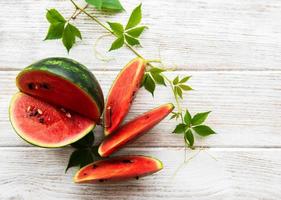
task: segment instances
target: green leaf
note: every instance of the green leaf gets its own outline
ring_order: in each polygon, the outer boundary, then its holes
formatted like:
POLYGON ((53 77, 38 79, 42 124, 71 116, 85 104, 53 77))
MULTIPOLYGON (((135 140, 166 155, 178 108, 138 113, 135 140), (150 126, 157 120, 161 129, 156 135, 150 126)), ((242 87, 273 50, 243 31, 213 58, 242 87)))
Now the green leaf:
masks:
POLYGON ((140 45, 140 43, 138 39, 132 37, 125 34, 125 38, 128 44, 132 46, 139 45, 140 45))
POLYGON ((49 27, 49 29, 47 35, 44 40, 58 39, 62 38, 63 33, 64 29, 64 25, 66 24, 62 23, 53 23, 55 24, 51 24, 49 27))
POLYGON ((162 74, 156 73, 151 73, 152 76, 156 83, 162 85, 166 86, 166 85, 164 78, 160 75, 162 74))
POLYGON ((47 11, 46 16, 47 20, 52 24, 60 22, 63 23, 67 22, 66 21, 62 15, 55 9, 51 9, 47 11))
POLYGON ((160 73, 165 71, 165 70, 160 68, 154 67, 150 69, 149 72, 154 73, 160 73))
POLYGON ((177 85, 179 81, 179 77, 178 76, 173 80, 173 84, 176 85, 177 85))
POLYGON ((77 37, 81 39, 82 39, 81 33, 78 28, 71 24, 68 24, 69 27, 72 33, 73 34, 77 37))
POLYGON ((192 119, 192 125, 194 125, 194 126, 202 124, 206 119, 211 111, 207 111, 209 112, 197 113, 192 119))
POLYGON ((180 83, 184 83, 188 81, 191 77, 192 76, 187 76, 185 77, 178 82, 180 83))
POLYGON ((175 88, 176 92, 181 99, 183 99, 182 92, 181 88, 176 86, 175 88))
POLYGON ((142 4, 141 4, 135 8, 132 12, 127 24, 125 29, 127 30, 136 26, 141 22, 142 15, 141 8, 142 4))
POLYGON ((102 8, 103 2, 102 0, 86 0, 86 2, 90 4, 91 5, 92 5, 98 9, 99 10, 102 8))
POLYGON ((75 35, 76 37, 75 33, 71 32, 73 31, 71 25, 69 24, 67 24, 64 30, 62 39, 63 43, 67 50, 69 53, 69 51, 72 47, 75 42, 75 35))
POLYGON ((201 136, 207 136, 213 134, 215 134, 215 132, 209 127, 205 125, 201 125, 193 127, 193 130, 198 134, 201 136))
POLYGON ((107 10, 119 12, 124 10, 124 9, 119 0, 102 0, 102 9, 107 10))
POLYGON ((141 87, 144 86, 145 83, 147 78, 148 74, 146 71, 145 73, 142 80, 141 87))
POLYGON ((122 36, 124 31, 123 25, 119 23, 113 22, 107 22, 109 25, 112 31, 118 36, 122 36))
POLYGON ((185 124, 189 127, 190 126, 192 117, 191 116, 188 110, 187 109, 184 117, 184 120, 185 124))
POLYGON ((152 95, 153 96, 154 96, 155 86, 156 88, 155 83, 151 76, 149 75, 148 74, 144 83, 144 85, 145 89, 151 93, 152 95))
POLYGON ((192 90, 192 88, 190 86, 186 85, 179 85, 179 86, 182 90, 187 91, 192 90))
POLYGON ((81 139, 76 142, 71 144, 71 146, 77 149, 86 148, 88 148, 92 147, 95 140, 94 133, 92 130, 91 132, 90 132, 85 136, 81 139))
POLYGON ((179 134, 184 133, 185 129, 186 129, 186 125, 182 123, 180 124, 178 124, 174 130, 173 133, 175 133, 179 134))
POLYGON ((94 161, 94 157, 92 153, 91 154, 91 150, 87 149, 77 149, 79 150, 75 150, 71 155, 66 169, 65 171, 66 173, 68 169, 76 166, 80 168, 84 166, 93 162, 94 161))
POLYGON ((135 38, 137 38, 142 34, 146 27, 147 28, 146 26, 145 26, 141 26, 139 27, 133 28, 125 32, 127 33, 127 34, 135 38))
POLYGON ((109 48, 109 51, 115 50, 121 48, 124 44, 124 37, 123 36, 118 38, 112 43, 110 50, 109 48))
POLYGON ((185 143, 190 147, 192 147, 194 143, 194 137, 191 130, 189 129, 186 131, 185 131, 184 135, 185 143))

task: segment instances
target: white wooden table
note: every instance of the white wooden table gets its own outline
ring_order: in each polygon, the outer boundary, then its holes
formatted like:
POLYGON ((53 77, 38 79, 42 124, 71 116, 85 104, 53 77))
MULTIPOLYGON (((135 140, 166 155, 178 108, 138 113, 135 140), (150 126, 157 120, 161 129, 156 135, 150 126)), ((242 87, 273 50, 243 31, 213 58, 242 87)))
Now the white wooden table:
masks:
MULTIPOLYGON (((14 132, 8 120, 8 105, 12 95, 17 91, 14 80, 19 70, 37 60, 51 56, 62 56, 74 58, 92 69, 102 86, 105 94, 117 73, 134 55, 125 48, 105 55, 116 59, 105 63, 94 56, 93 46, 98 36, 103 35, 104 31, 84 15, 79 16, 75 23, 81 30, 84 38, 68 55, 59 41, 43 42, 48 25, 45 19, 45 9, 55 7, 66 16, 70 16, 72 12, 72 4, 67 0, 12 0, 0 2, 0 168, 0 199, 26 200, 43 199, 154 199, 277 199, 281 199, 281 0, 176 0, 172 1, 150 0, 143 0, 143 22, 151 28, 141 37, 144 48, 139 50, 147 57, 156 58, 161 57, 167 66, 178 66, 176 71, 168 75, 193 75, 190 83, 196 90, 188 94, 184 103, 193 112, 213 110, 208 122, 219 134, 203 139, 198 137, 196 142, 197 150, 187 150, 187 157, 192 159, 184 165, 184 151, 182 138, 171 134, 176 122, 166 120, 118 154, 143 154, 157 157, 164 162, 164 169, 157 174, 137 180, 118 183, 108 183, 93 185, 77 185, 72 182, 73 170, 63 174, 72 148, 56 149, 44 149, 31 146, 20 139, 14 132)), ((139 92, 127 120, 155 106, 174 100, 167 89, 162 88, 156 91, 155 100, 143 89, 139 92)), ((101 20, 127 19, 127 14, 114 15, 98 14, 101 20)), ((106 53, 112 39, 110 37, 101 41, 98 46, 99 51, 106 53)), ((121 0, 128 12, 139 3, 137 0, 121 0)), ((99 135, 102 129, 96 129, 99 135)))

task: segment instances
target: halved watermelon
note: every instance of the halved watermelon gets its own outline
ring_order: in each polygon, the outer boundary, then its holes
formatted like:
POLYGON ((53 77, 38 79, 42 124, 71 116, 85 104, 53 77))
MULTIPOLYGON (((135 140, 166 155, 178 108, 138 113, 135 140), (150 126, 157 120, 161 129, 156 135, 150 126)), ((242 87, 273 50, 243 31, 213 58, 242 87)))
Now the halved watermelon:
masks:
POLYGON ((74 177, 74 182, 79 183, 85 183, 89 182, 91 183, 98 182, 102 182, 110 180, 121 180, 133 178, 137 179, 142 176, 148 175, 156 172, 162 169, 163 165, 161 161, 151 157, 143 156, 137 156, 132 155, 128 156, 121 156, 110 158, 111 159, 97 161, 84 167, 78 171, 74 177))
POLYGON ((105 107, 104 118, 104 135, 108 135, 115 131, 119 126, 128 112, 132 102, 141 84, 145 70, 146 64, 145 60, 140 58, 136 58, 125 66, 123 70, 119 74, 113 84, 109 92, 106 103, 105 107))
POLYGON ((104 103, 103 94, 99 84, 93 74, 84 66, 73 60, 65 58, 47 58, 31 65, 26 68, 18 75, 16 80, 17 86, 22 92, 39 98, 52 104, 60 106, 78 113, 98 122, 103 111, 104 103))
POLYGON ((75 142, 84 136, 95 127, 95 124, 100 123, 100 117, 103 111, 104 103, 103 94, 99 84, 93 74, 84 66, 73 60, 65 58, 47 58, 31 65, 24 69, 17 77, 17 85, 21 92, 15 95, 12 100, 10 106, 10 120, 17 133, 24 139, 32 144, 44 147, 60 147, 75 142))
POLYGON ((160 122, 163 119, 174 109, 174 105, 170 103, 168 103, 147 112, 139 116, 138 117, 119 128, 116 132, 107 137, 100 145, 98 151, 101 157, 106 157, 110 155, 121 148, 126 144, 144 133, 160 122))
POLYGON ((9 111, 10 115, 10 120, 14 128, 18 135, 28 142, 35 145, 43 147, 61 147, 76 141, 83 137, 92 130, 95 126, 95 122, 90 119, 77 114, 58 107, 53 106, 43 101, 20 92, 13 96, 13 98, 11 102, 9 111))

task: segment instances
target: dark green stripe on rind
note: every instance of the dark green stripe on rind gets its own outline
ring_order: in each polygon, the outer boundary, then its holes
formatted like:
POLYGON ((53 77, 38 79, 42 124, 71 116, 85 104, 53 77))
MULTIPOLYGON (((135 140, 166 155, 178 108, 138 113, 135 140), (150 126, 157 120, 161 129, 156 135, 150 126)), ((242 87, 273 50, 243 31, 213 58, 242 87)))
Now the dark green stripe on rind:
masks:
POLYGON ((97 80, 93 74, 83 65, 74 60, 66 58, 56 57, 51 58, 47 58, 39 61, 25 68, 21 73, 28 71, 35 70, 46 71, 60 76, 76 85, 83 90, 93 98, 97 105, 100 110, 100 115, 103 111, 104 105, 104 99, 102 91, 100 86, 97 80))

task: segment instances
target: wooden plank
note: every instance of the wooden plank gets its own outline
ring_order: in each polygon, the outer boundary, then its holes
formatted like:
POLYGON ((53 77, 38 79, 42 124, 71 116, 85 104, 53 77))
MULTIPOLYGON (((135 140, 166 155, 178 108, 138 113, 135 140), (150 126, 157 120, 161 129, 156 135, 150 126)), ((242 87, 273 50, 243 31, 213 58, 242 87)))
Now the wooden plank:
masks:
MULTIPOLYGON (((178 65, 178 69, 201 70, 268 70, 280 70, 281 32, 281 2, 277 0, 238 0, 234 1, 214 0, 192 0, 188 1, 184 0, 170 1, 143 0, 143 22, 151 28, 143 35, 142 43, 145 48, 139 50, 150 59, 159 58, 159 51, 164 62, 169 66, 178 65)), ((43 42, 48 26, 44 16, 47 8, 56 8, 69 17, 72 13, 72 4, 67 0, 51 0, 45 1, 23 0, 0 1, 1 12, 0 53, 0 66, 10 69, 18 69, 40 59, 51 56, 68 56, 63 46, 57 41, 43 42)), ((93 69, 119 69, 135 56, 125 49, 107 54, 112 38, 106 38, 99 43, 97 49, 115 61, 103 62, 94 57, 93 45, 98 37, 106 33, 86 16, 79 16, 76 23, 81 30, 84 38, 70 53, 69 57, 74 58, 93 69)), ((130 12, 138 3, 137 1, 123 0, 124 5, 128 12, 123 14, 110 15, 92 10, 91 13, 96 14, 102 21, 126 21, 130 12)))
POLYGON ((192 199, 265 199, 269 200, 278 199, 281 195, 280 184, 281 186, 281 163, 280 159, 281 153, 281 149, 218 149, 202 150, 198 155, 198 150, 187 152, 188 158, 194 157, 183 165, 184 153, 183 149, 153 148, 123 150, 123 154, 143 154, 156 157, 163 161, 164 165, 164 169, 156 174, 138 180, 134 180, 123 182, 111 183, 107 182, 95 185, 87 184, 77 185, 72 182, 72 177, 75 170, 71 170, 66 174, 63 173, 70 153, 70 149, 62 149, 16 148, 0 148, 0 159, 3 161, 0 166, 0 189, 1 187, 0 199, 69 199, 129 199, 192 199))
MULTIPOLYGON (((204 139, 198 138, 196 144, 200 146, 213 147, 281 147, 280 130, 281 106, 280 102, 281 94, 280 82, 281 72, 237 72, 233 71, 229 72, 203 72, 192 72, 193 77, 189 83, 197 90, 190 92, 185 98, 184 109, 187 105, 192 113, 197 112, 211 110, 213 111, 209 118, 208 122, 219 134, 204 139)), ((1 87, 0 94, 1 99, 0 108, 0 146, 26 146, 27 144, 17 137, 8 121, 8 105, 11 97, 16 91, 14 80, 17 72, 0 72, 0 83, 1 87)), ((148 146, 183 146, 182 136, 176 136, 171 133, 175 125, 175 121, 170 121, 166 119, 148 133, 130 145, 131 147, 148 146)), ((161 104, 173 101, 172 95, 168 89, 164 88, 158 88, 154 100, 150 94, 142 89, 140 90, 129 114, 127 120, 131 119, 137 115, 161 104)), ((104 89, 105 95, 118 72, 100 72, 94 72, 104 89)), ((191 73, 185 72, 178 72, 168 73, 168 76, 173 77, 177 74, 184 75, 188 75, 191 73)), ((101 129, 97 129, 97 134, 101 135, 101 129)))

